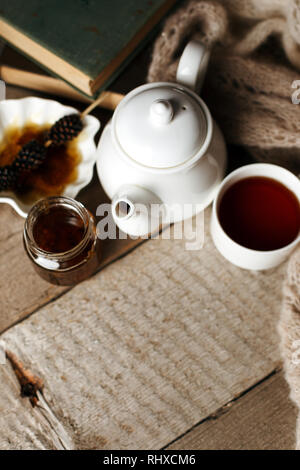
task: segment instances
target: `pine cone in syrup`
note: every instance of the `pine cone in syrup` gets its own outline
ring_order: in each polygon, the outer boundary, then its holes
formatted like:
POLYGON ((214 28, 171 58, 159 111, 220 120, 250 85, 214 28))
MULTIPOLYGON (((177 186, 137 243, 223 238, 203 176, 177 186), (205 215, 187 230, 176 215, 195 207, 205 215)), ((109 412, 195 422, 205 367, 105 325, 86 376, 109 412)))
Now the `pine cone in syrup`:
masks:
POLYGON ((52 127, 49 132, 47 136, 52 143, 54 145, 58 146, 63 144, 75 138, 80 133, 83 128, 83 124, 79 114, 70 114, 72 115, 67 115, 58 120, 52 127))
POLYGON ((4 167, 0 167, 0 190, 6 190, 14 188, 16 184, 17 178, 17 172, 10 166, 2 166, 4 167))
POLYGON ((46 148, 36 140, 31 140, 23 146, 15 160, 12 165, 12 169, 18 174, 21 172, 26 172, 31 171, 37 169, 46 158, 46 148))

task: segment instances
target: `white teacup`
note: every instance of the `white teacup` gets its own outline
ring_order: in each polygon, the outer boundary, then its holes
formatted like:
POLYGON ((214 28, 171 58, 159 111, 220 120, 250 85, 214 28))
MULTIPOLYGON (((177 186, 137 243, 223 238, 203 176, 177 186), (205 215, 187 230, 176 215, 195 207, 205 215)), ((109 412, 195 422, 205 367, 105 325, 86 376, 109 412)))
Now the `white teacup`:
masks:
POLYGON ((261 176, 271 178, 279 182, 294 193, 300 204, 300 180, 291 172, 277 165, 259 163, 244 166, 230 173, 223 181, 214 200, 211 224, 211 232, 214 243, 219 252, 229 261, 239 267, 251 270, 264 270, 276 267, 286 259, 300 241, 300 234, 289 244, 279 249, 268 251, 259 251, 247 248, 238 244, 228 236, 221 226, 218 215, 218 211, 221 199, 230 186, 240 180, 255 176, 261 176))

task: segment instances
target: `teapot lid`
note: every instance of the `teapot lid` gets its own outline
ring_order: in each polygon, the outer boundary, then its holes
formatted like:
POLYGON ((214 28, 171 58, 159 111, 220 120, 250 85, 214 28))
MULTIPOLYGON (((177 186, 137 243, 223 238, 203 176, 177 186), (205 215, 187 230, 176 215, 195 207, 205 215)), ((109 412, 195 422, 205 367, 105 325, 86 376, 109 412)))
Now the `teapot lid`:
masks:
POLYGON ((201 106, 201 100, 194 93, 179 85, 163 83, 158 83, 141 86, 129 93, 120 103, 113 117, 113 130, 115 137, 123 151, 132 159, 145 166, 156 168, 169 168, 182 164, 196 155, 204 143, 208 132, 207 115, 208 111, 201 106))

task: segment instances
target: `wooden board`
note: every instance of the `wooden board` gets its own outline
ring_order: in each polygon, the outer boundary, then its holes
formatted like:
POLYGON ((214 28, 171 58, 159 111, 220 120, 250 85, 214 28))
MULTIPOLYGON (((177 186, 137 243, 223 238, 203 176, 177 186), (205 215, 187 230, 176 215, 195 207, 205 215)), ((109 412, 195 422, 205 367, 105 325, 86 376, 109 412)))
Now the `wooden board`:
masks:
POLYGON ((295 446, 295 431, 297 415, 297 410, 289 398, 289 389, 282 372, 277 372, 257 386, 235 401, 226 405, 213 416, 209 417, 184 436, 166 447, 171 450, 194 450, 198 449, 211 450, 293 450, 295 446))
POLYGON ((48 408, 46 403, 40 403, 43 408, 37 407, 33 409, 28 399, 20 397, 20 391, 19 384, 13 371, 8 363, 6 366, 0 364, 0 379, 1 385, 0 408, 0 450, 12 449, 17 450, 23 449, 30 450, 38 450, 49 449, 62 450, 66 448, 72 448, 72 440, 61 427, 59 422, 51 412, 48 412, 48 408), (9 443, 14 443, 11 447, 9 443), (46 404, 47 410, 44 409, 46 404))
MULTIPOLYGON (((204 250, 186 252, 184 240, 149 240, 129 255, 107 267, 93 278, 77 286, 18 325, 9 329, 2 337, 10 349, 45 380, 45 395, 52 411, 72 440, 76 448, 104 448, 108 449, 161 448, 257 383, 277 367, 279 360, 276 326, 279 313, 284 266, 277 270, 260 273, 243 271, 229 264, 216 252, 209 235, 209 212, 207 214, 204 250)), ((14 413, 6 417, 8 425, 17 418, 14 413)), ((14 447, 13 441, 6 446, 14 447)))

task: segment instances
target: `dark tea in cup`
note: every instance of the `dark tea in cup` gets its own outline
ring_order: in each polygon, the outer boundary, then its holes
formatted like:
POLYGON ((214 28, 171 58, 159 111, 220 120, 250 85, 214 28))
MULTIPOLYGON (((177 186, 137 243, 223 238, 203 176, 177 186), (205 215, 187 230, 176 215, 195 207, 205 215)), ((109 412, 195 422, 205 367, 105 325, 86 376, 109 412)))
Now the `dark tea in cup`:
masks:
POLYGON ((260 176, 250 176, 233 183, 225 192, 220 201, 218 212, 218 216, 221 226, 227 235, 234 241, 242 246, 253 250, 264 251, 276 250, 285 247, 294 241, 300 233, 300 206, 299 201, 295 194, 280 182, 268 177, 260 176))

